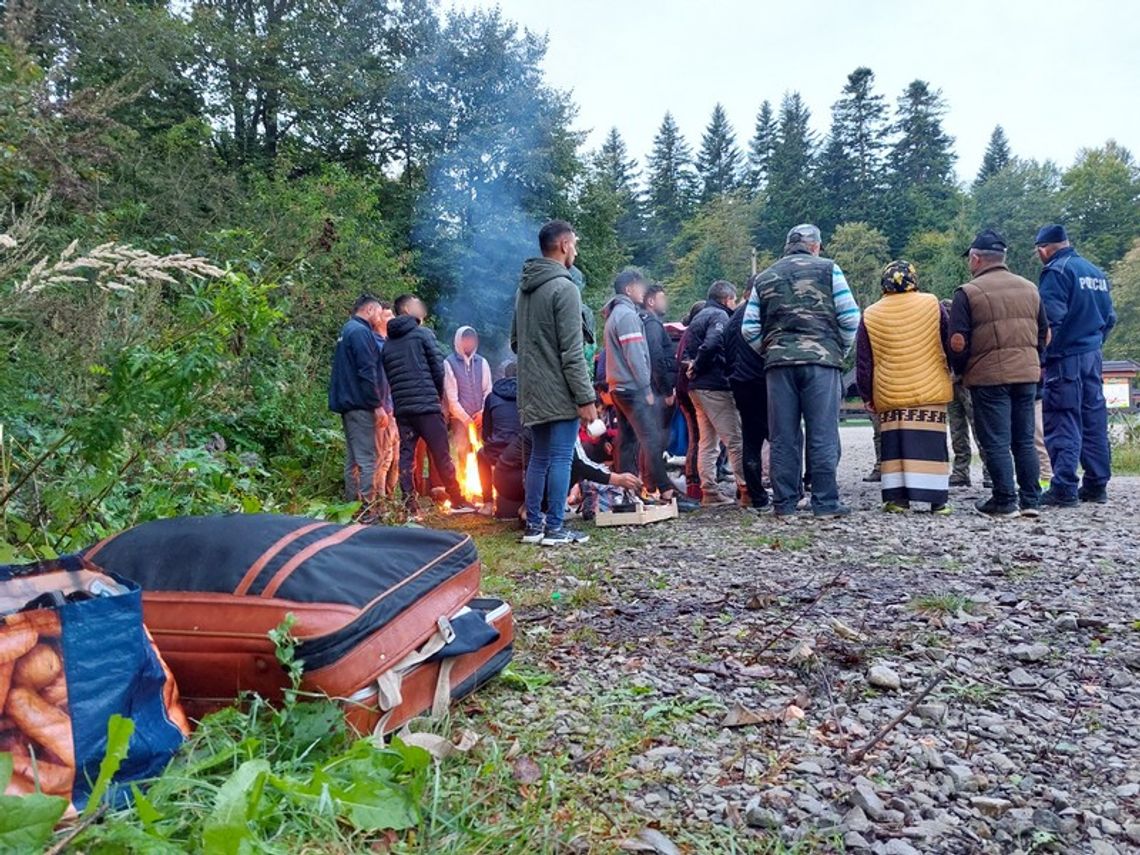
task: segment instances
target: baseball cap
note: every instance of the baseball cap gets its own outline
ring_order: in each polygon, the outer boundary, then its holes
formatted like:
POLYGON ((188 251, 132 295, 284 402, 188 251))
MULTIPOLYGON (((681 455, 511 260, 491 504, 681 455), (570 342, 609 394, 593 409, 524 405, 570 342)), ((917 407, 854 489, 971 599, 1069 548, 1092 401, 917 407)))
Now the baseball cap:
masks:
POLYGON ((993 229, 987 228, 978 233, 966 251, 963 252, 962 257, 968 257, 970 250, 997 251, 1006 251, 1008 246, 1004 238, 1000 233, 993 229))

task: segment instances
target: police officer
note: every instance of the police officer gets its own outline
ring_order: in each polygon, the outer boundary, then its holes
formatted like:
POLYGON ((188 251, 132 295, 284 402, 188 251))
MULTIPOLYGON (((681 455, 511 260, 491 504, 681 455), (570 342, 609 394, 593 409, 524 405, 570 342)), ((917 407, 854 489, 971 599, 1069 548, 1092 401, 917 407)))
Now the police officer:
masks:
POLYGON ((1102 383, 1102 346, 1116 322, 1109 282, 1104 272, 1075 252, 1062 225, 1044 225, 1035 237, 1036 251, 1044 266, 1038 285, 1053 336, 1045 352, 1043 403, 1044 439, 1053 467, 1052 487, 1043 495, 1043 504, 1058 507, 1073 507, 1080 501, 1107 503, 1106 485, 1110 477, 1110 456, 1107 427, 1107 412, 1102 383), (1084 469, 1083 483, 1078 491, 1077 463, 1084 469))

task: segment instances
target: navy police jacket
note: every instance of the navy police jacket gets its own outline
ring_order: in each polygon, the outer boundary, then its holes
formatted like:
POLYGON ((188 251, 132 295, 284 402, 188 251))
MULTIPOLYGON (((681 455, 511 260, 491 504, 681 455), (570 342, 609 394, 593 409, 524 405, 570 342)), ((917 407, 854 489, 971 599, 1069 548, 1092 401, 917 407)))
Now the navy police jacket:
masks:
POLYGON ((1100 349, 1116 321, 1107 274, 1066 246, 1055 254, 1041 272, 1039 283, 1040 294, 1053 336, 1045 352, 1045 363, 1056 360, 1100 349))

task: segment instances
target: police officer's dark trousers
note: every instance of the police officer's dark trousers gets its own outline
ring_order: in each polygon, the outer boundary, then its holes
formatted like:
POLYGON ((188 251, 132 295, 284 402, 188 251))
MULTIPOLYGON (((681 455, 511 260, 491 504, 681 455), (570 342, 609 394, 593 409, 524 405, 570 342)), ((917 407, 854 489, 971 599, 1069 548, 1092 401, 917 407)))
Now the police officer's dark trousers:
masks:
POLYGON ((1077 470, 1078 464, 1084 469, 1084 486, 1088 489, 1102 489, 1110 477, 1110 452, 1108 443, 1106 402, 1103 393, 1102 356, 1099 350, 1048 361, 1045 367, 1045 380, 1042 405, 1045 442, 1053 469, 1052 489, 1062 497, 1076 496, 1079 483, 1077 470))

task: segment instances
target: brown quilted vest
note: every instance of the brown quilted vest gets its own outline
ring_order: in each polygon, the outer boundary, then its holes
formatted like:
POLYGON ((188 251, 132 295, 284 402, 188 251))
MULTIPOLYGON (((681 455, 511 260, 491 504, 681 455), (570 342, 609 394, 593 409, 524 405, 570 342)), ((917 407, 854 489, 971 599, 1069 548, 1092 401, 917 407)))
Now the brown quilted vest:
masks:
POLYGON ((969 358, 963 381, 966 387, 1038 382, 1041 376, 1038 336, 1039 292, 1033 283, 1011 272, 1003 264, 983 271, 970 282, 961 286, 968 297, 972 321, 969 358))

